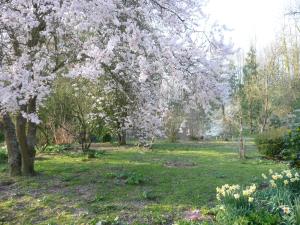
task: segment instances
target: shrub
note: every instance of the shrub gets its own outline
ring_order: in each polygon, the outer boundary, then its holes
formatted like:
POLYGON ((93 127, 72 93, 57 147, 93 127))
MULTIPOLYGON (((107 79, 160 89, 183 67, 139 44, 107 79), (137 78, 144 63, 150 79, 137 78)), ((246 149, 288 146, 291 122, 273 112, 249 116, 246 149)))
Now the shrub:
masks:
POLYGON ((103 140, 104 144, 106 142, 111 142, 112 141, 112 137, 111 134, 107 133, 103 136, 102 142, 103 140))
POLYGON ((294 153, 300 153, 300 126, 299 128, 292 130, 288 132, 288 135, 286 135, 285 142, 287 148, 294 153))
POLYGON ((3 132, 1 130, 0 133, 0 143, 1 143, 5 141, 5 137, 3 132))
POLYGON ((271 158, 282 158, 282 153, 286 147, 285 142, 286 144, 285 138, 287 133, 287 129, 285 128, 278 128, 280 129, 275 129, 265 132, 256 136, 255 142, 259 152, 264 155, 271 158))
POLYGON ((4 162, 7 161, 8 157, 7 153, 6 148, 2 147, 0 149, 0 162, 4 162))
POLYGON ((286 160, 290 160, 290 167, 296 167, 300 168, 300 127, 296 128, 296 129, 289 131, 287 135, 286 134, 284 139, 285 143, 285 149, 281 152, 282 158, 286 160))

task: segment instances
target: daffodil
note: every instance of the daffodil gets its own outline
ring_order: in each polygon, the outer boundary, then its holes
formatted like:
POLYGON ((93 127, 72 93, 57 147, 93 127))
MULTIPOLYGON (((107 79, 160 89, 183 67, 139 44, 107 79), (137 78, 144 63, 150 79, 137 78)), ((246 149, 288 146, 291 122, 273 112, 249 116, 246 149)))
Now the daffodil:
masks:
POLYGON ((250 186, 250 189, 252 193, 256 191, 256 186, 257 185, 253 184, 250 186))
POLYGON ((249 196, 250 195, 248 190, 244 190, 243 192, 243 196, 249 196))
POLYGON ((238 194, 234 194, 234 198, 237 199, 241 198, 240 197, 240 195, 238 194))
POLYGON ((289 207, 285 206, 280 206, 280 207, 283 211, 284 214, 290 214, 291 211, 289 207))
POLYGON ((275 180, 270 180, 270 183, 272 188, 276 188, 277 186, 275 182, 273 181, 275 180))

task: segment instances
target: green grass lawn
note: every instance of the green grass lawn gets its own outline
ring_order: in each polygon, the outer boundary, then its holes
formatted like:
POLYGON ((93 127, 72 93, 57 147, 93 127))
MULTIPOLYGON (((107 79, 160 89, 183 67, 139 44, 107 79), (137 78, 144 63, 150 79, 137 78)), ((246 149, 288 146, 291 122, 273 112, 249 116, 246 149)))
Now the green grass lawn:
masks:
POLYGON ((113 219, 118 216, 120 221, 130 224, 171 224, 176 220, 182 218, 187 210, 204 207, 212 207, 215 203, 215 188, 226 183, 232 184, 237 183, 246 185, 261 179, 261 173, 266 173, 269 169, 278 170, 286 166, 283 164, 261 159, 255 149, 252 143, 248 143, 247 150, 248 159, 244 161, 239 160, 237 156, 237 144, 228 142, 215 142, 198 144, 190 142, 173 144, 167 143, 156 144, 152 150, 145 151, 132 147, 102 147, 106 152, 98 158, 88 160, 82 156, 71 156, 59 154, 54 155, 46 154, 38 154, 36 165, 38 175, 32 178, 7 178, 5 171, 6 165, 0 162, 0 224, 95 224, 99 221, 109 218, 113 219))

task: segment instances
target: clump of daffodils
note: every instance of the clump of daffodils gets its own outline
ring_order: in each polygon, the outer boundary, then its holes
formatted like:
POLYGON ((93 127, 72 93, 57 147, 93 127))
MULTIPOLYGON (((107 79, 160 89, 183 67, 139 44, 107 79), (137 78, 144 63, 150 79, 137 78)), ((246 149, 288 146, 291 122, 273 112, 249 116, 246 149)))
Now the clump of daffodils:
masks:
POLYGON ((295 172, 291 170, 284 170, 280 173, 275 172, 275 174, 270 168, 269 173, 269 178, 266 174, 262 174, 262 177, 265 179, 269 179, 269 183, 272 188, 275 188, 279 186, 277 185, 282 185, 286 186, 297 181, 300 181, 300 177, 298 172, 295 172))
POLYGON ((254 201, 254 197, 253 196, 256 191, 256 186, 257 185, 253 184, 251 186, 244 188, 246 189, 240 189, 242 188, 238 185, 231 185, 225 184, 220 188, 218 187, 216 188, 217 194, 216 196, 219 201, 223 198, 226 197, 232 197, 237 200, 242 198, 247 200, 250 204, 251 203, 254 201))
POLYGON ((252 185, 248 187, 244 190, 243 190, 242 194, 243 192, 243 196, 249 197, 250 196, 256 191, 256 186, 257 185, 253 184, 252 185))
POLYGON ((218 200, 221 200, 221 197, 225 197, 227 195, 234 195, 236 191, 240 190, 240 186, 238 185, 230 185, 226 184, 221 187, 222 188, 217 187, 216 189, 217 193, 217 196, 216 196, 218 200))

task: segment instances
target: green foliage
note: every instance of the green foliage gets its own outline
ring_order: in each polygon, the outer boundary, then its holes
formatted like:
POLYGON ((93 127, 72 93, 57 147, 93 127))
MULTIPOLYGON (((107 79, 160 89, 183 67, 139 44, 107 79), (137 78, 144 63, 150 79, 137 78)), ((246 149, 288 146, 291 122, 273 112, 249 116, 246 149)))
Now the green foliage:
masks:
POLYGON ((294 218, 295 224, 300 224, 300 200, 298 196, 296 199, 295 197, 294 204, 294 210, 293 208, 294 214, 294 218))
POLYGON ((103 135, 103 139, 101 140, 105 143, 108 142, 112 142, 112 137, 110 133, 107 133, 103 135))
POLYGON ((5 137, 3 132, 1 130, 0 133, 0 143, 1 143, 5 141, 5 137))
POLYGON ((93 198, 92 202, 101 202, 105 200, 105 197, 102 195, 98 195, 100 194, 96 195, 94 199, 93 198))
POLYGON ((290 131, 287 136, 286 139, 285 138, 287 148, 294 152, 295 153, 300 153, 300 127, 299 127, 295 129, 290 131))
POLYGON ((144 183, 146 180, 143 175, 133 172, 122 172, 120 173, 110 173, 106 174, 106 177, 110 178, 114 178, 120 181, 123 180, 126 184, 133 185, 138 185, 144 183))
POLYGON ((131 185, 137 185, 141 184, 145 182, 145 177, 144 179, 143 175, 135 173, 129 173, 126 178, 125 183, 131 185))
POLYGON ((96 138, 102 136, 104 132, 107 132, 104 122, 100 117, 92 116, 90 115, 98 115, 98 108, 95 101, 99 96, 99 91, 97 85, 83 78, 72 79, 59 77, 53 84, 53 91, 45 103, 45 107, 42 107, 39 111, 39 116, 43 122, 39 125, 38 134, 38 145, 63 144, 67 144, 77 142, 82 143, 83 151, 91 142, 98 141, 96 138))
POLYGON ((270 213, 265 210, 260 210, 258 209, 257 211, 250 214, 249 213, 248 219, 249 217, 249 221, 251 221, 253 225, 255 224, 256 225, 275 225, 279 224, 281 220, 279 214, 274 214, 270 213))
POLYGON ((94 158, 101 158, 105 153, 105 151, 96 150, 92 149, 88 149, 84 151, 84 152, 87 156, 89 159, 94 158))
POLYGON ((279 215, 275 214, 275 215, 262 210, 256 212, 252 212, 248 215, 242 216, 238 216, 234 214, 230 214, 226 213, 223 214, 223 217, 218 217, 218 221, 217 224, 222 225, 226 224, 241 225, 275 225, 280 224, 281 221, 279 215))
POLYGON ((278 129, 273 129, 271 130, 257 135, 255 142, 259 152, 264 155, 271 158, 280 158, 282 152, 285 148, 285 136, 287 133, 287 129, 285 128, 280 128, 278 129))
POLYGON ((63 153, 71 149, 71 145, 69 144, 65 144, 61 145, 53 145, 47 146, 44 148, 38 148, 36 149, 40 152, 49 153, 63 153))
POLYGON ((175 142, 177 141, 179 137, 179 133, 180 127, 184 119, 184 114, 183 109, 182 102, 178 101, 171 101, 168 106, 169 108, 169 112, 166 116, 164 120, 164 126, 166 135, 168 138, 170 142, 175 142))
POLYGON ((146 190, 142 192, 142 198, 146 200, 154 200, 158 197, 151 191, 148 191, 146 190))
POLYGON ((293 167, 300 167, 300 127, 299 127, 295 129, 288 132, 288 133, 285 137, 285 148, 281 155, 283 155, 285 159, 291 160, 290 162, 290 166, 293 167))
POLYGON ((217 224, 223 224, 268 225, 285 224, 290 225, 295 224, 299 224, 300 219, 299 192, 300 182, 300 177, 298 172, 294 170, 284 170, 279 173, 269 170, 269 176, 263 175, 264 178, 269 184, 264 183, 264 188, 256 190, 257 189, 252 188, 251 194, 243 191, 241 196, 241 190, 238 185, 223 185, 222 188, 217 188, 217 197, 220 203, 219 210, 216 217, 217 224), (245 197, 249 199, 250 195, 252 199, 246 204, 242 201, 245 197), (234 197, 238 193, 240 193, 238 197, 234 197))
POLYGON ((95 153, 96 155, 96 151, 93 149, 86 149, 85 151, 84 149, 84 154, 88 156, 87 157, 90 159, 91 158, 96 158, 95 153))
POLYGON ((7 161, 8 157, 6 148, 2 147, 0 149, 0 162, 4 162, 7 161))

